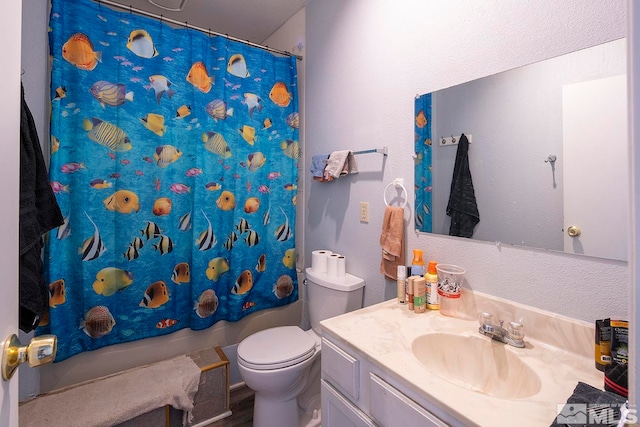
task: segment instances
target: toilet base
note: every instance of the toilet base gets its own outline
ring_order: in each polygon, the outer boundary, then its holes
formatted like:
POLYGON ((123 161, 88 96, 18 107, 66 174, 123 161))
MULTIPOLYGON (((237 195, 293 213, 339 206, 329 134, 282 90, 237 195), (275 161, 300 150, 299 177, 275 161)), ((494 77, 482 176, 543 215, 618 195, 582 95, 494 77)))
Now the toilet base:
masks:
POLYGON ((297 402, 296 398, 285 401, 255 394, 254 409, 253 427, 299 427, 296 425, 291 425, 293 420, 298 421, 299 415, 297 402))
POLYGON ((299 427, 321 427, 321 412, 320 408, 314 410, 310 413, 304 413, 300 414, 299 421, 299 427))

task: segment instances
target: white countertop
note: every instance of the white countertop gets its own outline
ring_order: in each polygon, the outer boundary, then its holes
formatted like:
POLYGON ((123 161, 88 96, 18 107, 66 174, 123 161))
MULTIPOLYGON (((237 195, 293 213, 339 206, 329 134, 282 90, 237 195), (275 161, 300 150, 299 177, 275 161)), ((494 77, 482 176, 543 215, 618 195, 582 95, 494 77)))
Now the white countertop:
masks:
POLYGON ((434 310, 418 314, 392 300, 320 322, 323 332, 347 343, 362 354, 372 363, 382 368, 400 382, 432 404, 444 409, 463 424, 492 427, 505 426, 549 426, 555 419, 559 404, 564 404, 580 380, 602 390, 603 374, 594 367, 593 350, 593 326, 583 322, 480 294, 467 291, 462 296, 467 299, 468 320, 447 317, 434 310), (538 329, 525 338, 526 348, 517 348, 493 341, 498 352, 513 352, 538 375, 541 381, 541 390, 529 397, 518 399, 491 397, 460 384, 455 384, 427 369, 411 351, 413 339, 427 333, 442 332, 489 339, 480 335, 474 312, 486 311, 488 306, 501 317, 522 320, 529 334, 532 326, 538 329), (541 337, 549 337, 542 342, 541 337), (559 343, 564 346, 552 346, 559 343))

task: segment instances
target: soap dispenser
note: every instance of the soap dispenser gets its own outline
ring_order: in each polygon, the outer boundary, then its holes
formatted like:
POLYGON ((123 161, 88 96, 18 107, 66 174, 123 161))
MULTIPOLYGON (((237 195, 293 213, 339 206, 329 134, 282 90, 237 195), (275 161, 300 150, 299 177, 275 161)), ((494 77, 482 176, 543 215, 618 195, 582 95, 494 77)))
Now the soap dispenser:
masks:
POLYGON ((423 260, 423 251, 418 249, 413 249, 412 271, 412 275, 421 276, 424 274, 424 270, 425 264, 423 260))

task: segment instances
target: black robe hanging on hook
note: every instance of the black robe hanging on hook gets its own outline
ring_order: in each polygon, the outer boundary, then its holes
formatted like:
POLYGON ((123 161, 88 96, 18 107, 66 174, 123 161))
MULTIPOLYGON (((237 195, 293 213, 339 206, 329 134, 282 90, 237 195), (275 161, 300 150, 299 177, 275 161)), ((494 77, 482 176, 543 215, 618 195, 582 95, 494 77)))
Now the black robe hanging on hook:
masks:
POLYGON ((465 135, 461 134, 457 150, 451 187, 450 196, 446 212, 451 218, 451 222, 449 235, 463 237, 472 237, 475 227, 480 221, 468 159, 469 141, 465 135))
POLYGON ((63 217, 60 210, 49 182, 48 175, 33 118, 24 98, 24 88, 21 88, 20 159, 20 193, 19 228, 19 328, 25 332, 29 332, 35 328, 48 308, 49 300, 49 290, 45 283, 43 272, 43 266, 41 252, 43 246, 42 235, 50 230, 63 224, 63 217))

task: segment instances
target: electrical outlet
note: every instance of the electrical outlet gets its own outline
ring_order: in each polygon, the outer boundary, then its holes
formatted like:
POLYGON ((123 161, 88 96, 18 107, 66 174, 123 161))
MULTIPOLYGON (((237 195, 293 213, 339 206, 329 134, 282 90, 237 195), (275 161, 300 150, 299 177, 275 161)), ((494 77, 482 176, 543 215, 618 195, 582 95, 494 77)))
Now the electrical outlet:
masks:
POLYGON ((367 202, 360 202, 360 222, 368 223, 369 221, 369 203, 367 202))

